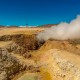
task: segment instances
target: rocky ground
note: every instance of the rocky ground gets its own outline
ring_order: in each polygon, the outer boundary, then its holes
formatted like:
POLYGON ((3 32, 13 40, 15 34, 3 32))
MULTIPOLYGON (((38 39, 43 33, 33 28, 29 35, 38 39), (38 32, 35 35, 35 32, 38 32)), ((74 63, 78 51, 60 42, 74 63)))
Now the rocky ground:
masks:
POLYGON ((1 28, 0 33, 0 80, 80 80, 80 40, 73 40, 61 41, 53 40, 51 39, 43 43, 41 43, 37 40, 36 35, 38 33, 44 30, 44 28, 11 28, 1 28))

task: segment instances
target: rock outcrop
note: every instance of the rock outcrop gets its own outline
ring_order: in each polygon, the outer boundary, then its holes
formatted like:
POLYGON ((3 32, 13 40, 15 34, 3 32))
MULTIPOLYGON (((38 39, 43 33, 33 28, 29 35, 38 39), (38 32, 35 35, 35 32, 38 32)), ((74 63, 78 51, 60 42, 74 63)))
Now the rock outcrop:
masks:
POLYGON ((22 62, 21 64, 20 61, 6 50, 7 49, 1 48, 0 49, 0 80, 7 80, 11 78, 9 77, 20 71, 26 68, 26 67, 25 63, 24 66, 22 62))
POLYGON ((75 54, 69 53, 69 52, 57 49, 50 49, 52 50, 48 50, 44 55, 43 53, 40 57, 40 61, 38 63, 41 67, 41 75, 44 77, 41 77, 41 80, 80 80, 80 63, 79 65, 80 61, 80 56, 76 56, 75 54), (44 75, 45 72, 49 74, 48 77, 45 73, 44 75), (77 58, 78 62, 75 61, 75 58, 77 58), (44 76, 47 76, 45 79, 44 76))
POLYGON ((35 36, 36 35, 29 35, 25 36, 27 35, 17 34, 19 35, 6 35, 0 36, 0 41, 3 41, 7 43, 10 41, 10 43, 6 45, 4 45, 4 46, 0 48, 0 80, 8 80, 13 78, 16 73, 20 73, 20 71, 25 71, 23 70, 32 71, 34 72, 37 71, 37 68, 35 68, 35 63, 34 61, 29 59, 30 60, 24 58, 28 58, 31 57, 31 54, 28 54, 28 52, 38 49, 40 45, 35 36))

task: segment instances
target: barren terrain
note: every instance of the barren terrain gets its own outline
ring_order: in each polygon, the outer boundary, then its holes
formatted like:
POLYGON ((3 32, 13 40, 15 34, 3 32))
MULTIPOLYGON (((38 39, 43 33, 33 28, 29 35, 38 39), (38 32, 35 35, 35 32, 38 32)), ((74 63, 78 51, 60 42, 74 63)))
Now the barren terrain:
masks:
POLYGON ((37 38, 36 37, 37 34, 45 29, 46 28, 0 28, 0 80, 80 80, 80 40, 67 40, 63 41, 55 40, 50 39, 43 43, 39 42, 37 38))

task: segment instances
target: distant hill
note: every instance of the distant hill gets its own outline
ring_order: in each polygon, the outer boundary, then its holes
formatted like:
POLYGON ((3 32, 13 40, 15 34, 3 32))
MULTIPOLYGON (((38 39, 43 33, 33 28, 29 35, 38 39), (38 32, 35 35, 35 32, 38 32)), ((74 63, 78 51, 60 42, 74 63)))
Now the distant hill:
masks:
POLYGON ((2 28, 6 26, 0 25, 0 28, 2 28))
POLYGON ((11 26, 8 26, 0 25, 0 28, 17 28, 19 27, 15 25, 11 26))
POLYGON ((18 26, 14 25, 8 26, 0 25, 0 28, 18 28, 22 27, 29 28, 35 28, 39 27, 42 28, 40 27, 46 28, 54 26, 57 26, 59 24, 44 24, 46 25, 34 26, 18 26))
POLYGON ((18 26, 14 25, 12 26, 5 26, 8 28, 18 28, 18 26))
POLYGON ((58 25, 59 24, 44 24, 46 25, 37 26, 40 27, 50 27, 58 25))

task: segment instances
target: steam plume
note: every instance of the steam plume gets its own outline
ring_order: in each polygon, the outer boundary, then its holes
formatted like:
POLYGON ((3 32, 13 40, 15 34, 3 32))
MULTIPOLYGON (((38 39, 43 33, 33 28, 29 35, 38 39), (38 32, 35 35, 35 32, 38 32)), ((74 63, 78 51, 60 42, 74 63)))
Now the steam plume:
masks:
POLYGON ((51 28, 45 30, 37 35, 37 38, 41 41, 45 41, 51 38, 52 39, 61 40, 74 39, 80 39, 80 16, 77 16, 77 18, 73 20, 69 23, 63 22, 56 26, 52 26, 51 28))

